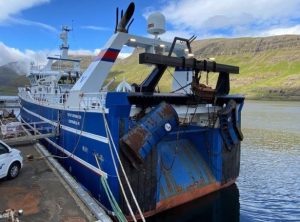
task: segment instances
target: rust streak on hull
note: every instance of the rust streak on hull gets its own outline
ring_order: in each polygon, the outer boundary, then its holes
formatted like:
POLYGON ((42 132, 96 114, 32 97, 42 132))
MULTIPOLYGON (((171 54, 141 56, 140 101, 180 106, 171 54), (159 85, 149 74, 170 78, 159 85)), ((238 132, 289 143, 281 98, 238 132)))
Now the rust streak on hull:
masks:
POLYGON ((222 185, 219 183, 213 183, 209 185, 202 188, 189 191, 183 193, 169 198, 165 200, 163 200, 157 203, 155 213, 163 211, 191 201, 198 198, 221 189, 227 187, 231 185, 236 181, 232 180, 227 183, 222 185))
MULTIPOLYGON (((235 183, 236 179, 234 179, 222 185, 219 183, 214 183, 201 188, 190 191, 185 192, 161 201, 157 203, 156 208, 156 209, 151 211, 145 212, 143 213, 144 217, 149 217, 154 215, 158 213, 175 207, 181 205, 199 198, 209 194, 227 187, 235 183)), ((131 216, 127 216, 128 221, 132 221, 132 220, 131 216)), ((136 219, 140 219, 140 215, 136 215, 136 219)))

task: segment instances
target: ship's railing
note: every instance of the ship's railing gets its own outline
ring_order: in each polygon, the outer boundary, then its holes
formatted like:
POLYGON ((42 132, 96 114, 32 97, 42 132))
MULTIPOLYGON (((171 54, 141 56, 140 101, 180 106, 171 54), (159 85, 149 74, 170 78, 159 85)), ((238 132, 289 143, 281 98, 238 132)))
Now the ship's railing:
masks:
POLYGON ((72 72, 81 72, 81 69, 77 67, 72 67, 57 65, 52 65, 51 68, 51 70, 56 71, 64 71, 65 73, 72 72))
POLYGON ((98 93, 86 93, 82 94, 82 96, 80 102, 80 106, 85 107, 91 109, 99 109, 105 105, 106 95, 108 93, 104 92, 100 92, 98 93))
POLYGON ((58 84, 61 92, 66 92, 66 91, 71 89, 73 86, 73 84, 58 84))
MULTIPOLYGON (((58 93, 37 93, 35 94, 30 92, 25 89, 19 91, 19 95, 23 98, 30 101, 34 101, 40 104, 57 107, 65 107, 68 100, 70 96, 70 92, 58 93)), ((69 109, 70 108, 81 108, 97 110, 101 109, 104 106, 107 92, 100 92, 96 93, 85 93, 79 94, 79 98, 77 102, 75 100, 73 105, 68 104, 69 109)))
POLYGON ((53 64, 49 70, 49 67, 46 71, 45 68, 48 66, 44 65, 31 65, 30 68, 30 72, 33 73, 41 73, 45 71, 49 72, 50 71, 63 71, 61 72, 66 73, 70 72, 74 73, 78 72, 78 73, 82 72, 81 68, 79 67, 74 67, 69 65, 53 64))

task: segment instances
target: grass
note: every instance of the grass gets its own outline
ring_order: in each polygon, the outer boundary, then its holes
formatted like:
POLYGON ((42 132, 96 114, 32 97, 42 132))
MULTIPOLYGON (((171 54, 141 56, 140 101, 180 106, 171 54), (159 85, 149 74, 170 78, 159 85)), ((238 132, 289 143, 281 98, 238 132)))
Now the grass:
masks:
MULTIPOLYGON (((231 93, 245 94, 248 98, 265 99, 263 98, 274 99, 281 99, 298 100, 300 97, 300 63, 297 57, 299 54, 299 50, 287 50, 276 50, 266 51, 255 53, 247 53, 236 55, 227 55, 215 56, 216 62, 240 66, 240 75, 231 75, 231 93)), ((139 83, 151 72, 151 67, 143 65, 135 65, 139 62, 136 54, 135 54, 124 61, 120 62, 114 66, 110 75, 109 80, 113 76, 117 77, 113 87, 125 78, 129 83, 139 83)), ((159 87, 161 91, 170 91, 172 82, 172 77, 166 71, 160 82, 159 87)), ((210 85, 214 85, 218 76, 209 74, 209 79, 210 85)), ((204 78, 207 75, 203 75, 204 78)))

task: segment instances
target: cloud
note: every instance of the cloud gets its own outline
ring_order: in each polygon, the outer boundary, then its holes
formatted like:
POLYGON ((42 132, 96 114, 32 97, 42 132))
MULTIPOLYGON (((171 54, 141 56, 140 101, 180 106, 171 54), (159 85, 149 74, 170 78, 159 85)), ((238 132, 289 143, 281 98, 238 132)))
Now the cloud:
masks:
MULTIPOLYGON (((100 53, 101 49, 99 48, 95 49, 92 52, 92 50, 81 49, 75 50, 69 50, 69 54, 71 55, 78 56, 95 56, 100 53)), ((131 52, 125 51, 121 51, 118 56, 119 59, 124 59, 130 56, 133 52, 133 50, 129 51, 131 52)))
POLYGON ((153 11, 157 10, 162 12, 171 26, 173 31, 178 31, 187 33, 191 33, 202 36, 216 36, 220 35, 229 37, 240 36, 245 36, 262 35, 266 30, 273 29, 288 28, 297 25, 297 20, 300 21, 300 17, 299 13, 300 7, 300 0, 289 0, 289 1, 275 0, 271 1, 267 0, 254 0, 250 1, 230 0, 216 0, 212 1, 206 0, 177 0, 175 1, 170 1, 157 8, 147 8, 145 11, 144 16, 146 16, 153 11))
POLYGON ((118 58, 120 59, 124 59, 130 56, 132 53, 127 52, 129 53, 125 52, 120 52, 118 58))
POLYGON ((262 36, 266 36, 283 35, 287 34, 292 35, 299 35, 300 33, 300 25, 295 25, 295 26, 283 28, 276 28, 268 30, 260 34, 264 35, 262 36))
POLYGON ((49 2, 51 0, 8 0, 10 1, 1 0, 0 3, 0 22, 2 22, 8 19, 12 16, 14 16, 22 11, 35 6, 45 3, 49 2))
POLYGON ((78 56, 92 56, 97 54, 96 51, 97 53, 98 49, 93 50, 95 51, 84 49, 79 49, 75 50, 69 50, 69 55, 78 56))
MULTIPOLYGON (((159 36, 162 40, 169 41, 173 41, 174 37, 180 37, 189 39, 192 35, 193 35, 191 31, 187 30, 165 30, 167 31, 163 34, 159 36)), ((154 37, 149 35, 150 39, 152 37, 154 37)))
MULTIPOLYGON (((22 73, 28 73, 29 71, 30 63, 33 62, 37 65, 41 66, 46 64, 47 62, 47 56, 52 55, 50 56, 55 56, 60 54, 60 51, 56 49, 50 50, 40 50, 36 51, 28 49, 22 51, 16 48, 11 47, 6 45, 2 42, 0 40, 0 66, 13 62, 18 62, 21 67, 18 67, 21 69, 22 73)), ((77 50, 69 50, 69 54, 75 56, 95 56, 102 50, 100 49, 91 50, 83 49, 79 49, 77 50)), ((122 59, 126 58, 132 54, 132 52, 124 52, 120 51, 119 58, 122 59)))
POLYGON ((0 25, 17 24, 29 26, 36 26, 53 32, 57 32, 57 30, 53 27, 49 25, 40 22, 28 20, 21 18, 17 16, 23 11, 32 7, 46 3, 47 3, 51 0, 8 0, 10 1, 1 0, 0 3, 0 25))
POLYGON ((52 32, 56 32, 56 33, 58 32, 56 28, 52 26, 48 25, 47 24, 34 21, 24 19, 16 18, 9 18, 8 21, 9 22, 11 23, 24 25, 29 26, 35 26, 48 30, 52 32))
POLYGON ((51 52, 47 50, 36 51, 28 50, 22 51, 20 50, 6 45, 2 42, 0 42, 0 66, 4 65, 11 62, 18 62, 23 65, 21 66, 23 73, 28 73, 30 64, 33 60, 36 64, 45 64, 46 62, 46 56, 51 52))
POLYGON ((24 60, 26 57, 24 53, 19 50, 15 48, 11 48, 7 46, 2 42, 0 42, 0 55, 1 53, 0 60, 0 66, 10 62, 13 62, 20 59, 20 60, 24 60))
POLYGON ((81 26, 82 29, 87 29, 97 31, 106 31, 111 30, 107 27, 96 26, 90 25, 86 25, 88 26, 81 26))

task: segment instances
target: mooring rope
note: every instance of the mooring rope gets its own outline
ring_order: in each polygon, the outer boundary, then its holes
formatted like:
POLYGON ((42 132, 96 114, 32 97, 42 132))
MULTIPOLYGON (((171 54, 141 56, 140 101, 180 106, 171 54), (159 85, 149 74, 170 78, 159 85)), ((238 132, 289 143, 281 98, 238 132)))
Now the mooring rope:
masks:
MULTIPOLYGON (((110 140, 112 144, 118 160, 120 164, 121 169, 127 184, 133 199, 136 206, 139 212, 141 218, 143 222, 145 222, 146 221, 141 210, 136 198, 129 181, 127 176, 120 158, 118 153, 113 139, 109 128, 107 120, 105 116, 105 110, 106 109, 102 108, 103 112, 102 112, 107 136, 108 136, 109 143, 110 145, 110 140)), ((115 164, 114 157, 113 153, 111 152, 115 168, 118 178, 120 185, 123 191, 121 180, 120 180, 117 168, 115 164)), ((124 191, 123 195, 124 193, 125 200, 127 199, 125 191, 124 191)), ((129 202, 128 203, 129 205, 129 202)), ((134 218, 135 220, 135 217, 134 218)))
MULTIPOLYGON (((111 190, 107 181, 107 178, 105 176, 101 176, 100 178, 101 184, 102 184, 107 195, 109 201, 112 207, 113 211, 120 222, 127 222, 127 220, 119 206, 111 190)), ((95 153, 94 156, 99 170, 101 170, 101 168, 97 157, 95 153)))
MULTIPOLYGON (((108 126, 105 115, 105 109, 103 108, 102 110, 104 123, 106 134, 108 138, 108 143, 110 150, 110 151, 112 158, 114 167, 116 172, 117 178, 121 188, 122 193, 125 199, 125 201, 132 217, 134 221, 135 222, 137 222, 137 220, 130 205, 129 201, 127 197, 123 186, 121 181, 119 173, 117 168, 116 163, 114 156, 112 147, 110 146, 112 145, 111 143, 110 136, 109 131, 110 133, 108 126)), ((118 154, 117 155, 118 157, 118 154)))

